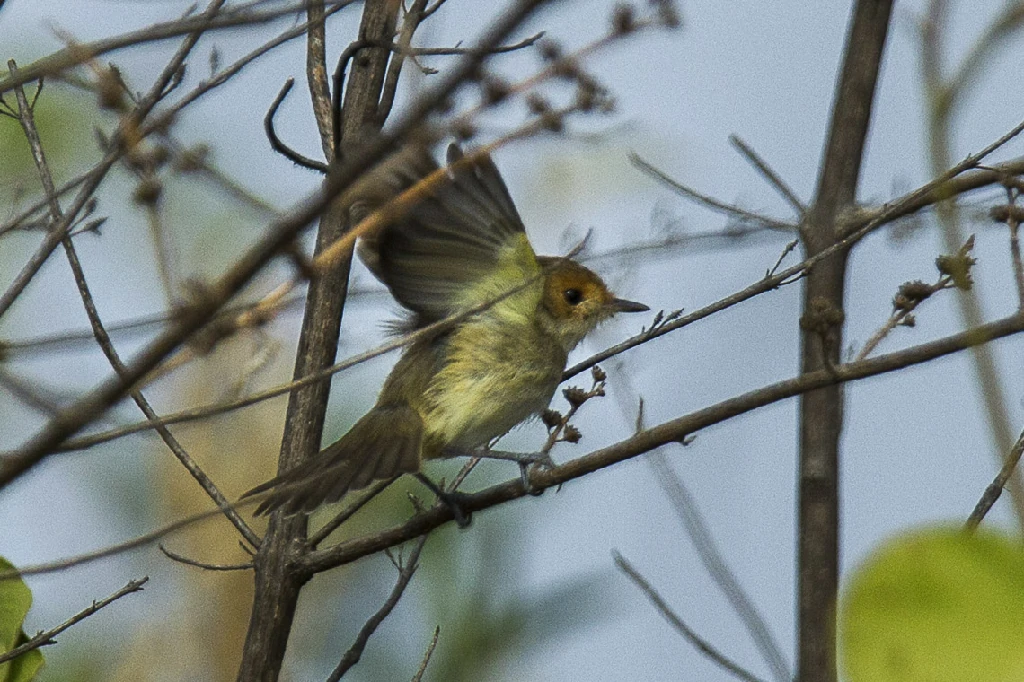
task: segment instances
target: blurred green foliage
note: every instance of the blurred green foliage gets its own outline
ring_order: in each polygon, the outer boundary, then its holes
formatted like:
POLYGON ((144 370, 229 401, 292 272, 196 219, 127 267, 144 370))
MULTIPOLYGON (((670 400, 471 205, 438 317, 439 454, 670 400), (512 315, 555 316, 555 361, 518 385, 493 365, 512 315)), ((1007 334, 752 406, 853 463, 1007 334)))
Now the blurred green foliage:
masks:
MULTIPOLYGON (((0 652, 9 651, 25 642, 28 638, 23 629, 23 623, 32 603, 32 595, 27 585, 20 579, 0 580, 0 652)), ((34 679, 44 663, 43 655, 39 649, 34 649, 10 661, 0 664, 0 682, 29 682, 34 679)), ((12 571, 15 567, 0 556, 0 572, 12 571)))
POLYGON ((848 682, 1006 682, 1024 679, 1024 555, 1019 542, 991 533, 969 534, 957 528, 934 528, 901 535, 885 544, 849 577, 842 600, 839 621, 840 662, 848 682))

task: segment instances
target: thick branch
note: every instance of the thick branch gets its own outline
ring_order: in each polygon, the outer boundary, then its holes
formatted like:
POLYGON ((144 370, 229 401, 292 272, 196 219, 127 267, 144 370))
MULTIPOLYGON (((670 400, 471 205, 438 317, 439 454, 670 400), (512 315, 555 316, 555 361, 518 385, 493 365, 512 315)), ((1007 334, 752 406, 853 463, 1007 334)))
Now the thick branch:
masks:
MULTIPOLYGON (((839 445, 843 421, 841 388, 838 384, 802 395, 800 403, 798 574, 798 678, 804 682, 832 682, 836 681, 834 612, 838 587, 839 545, 839 445)), ((801 229, 808 256, 828 250, 840 237, 836 218, 854 202, 882 57, 892 9, 892 0, 857 0, 845 48, 844 61, 833 104, 832 121, 822 163, 815 200, 801 229)), ((842 251, 820 262, 807 277, 801 321, 801 367, 804 374, 823 371, 839 362, 843 344, 842 327, 847 251, 842 251)))
MULTIPOLYGON (((254 559, 255 583, 253 607, 238 677, 239 681, 260 680, 272 682, 278 678, 304 577, 291 570, 290 558, 296 549, 305 545, 307 530, 307 516, 273 514, 261 549, 254 559)), ((350 250, 330 270, 322 271, 310 283, 296 357, 295 380, 319 372, 334 362, 347 289, 351 254, 350 250)), ((319 451, 330 388, 330 380, 324 379, 290 394, 278 465, 278 473, 288 471, 319 451)), ((347 119, 353 122, 374 120, 388 56, 386 50, 372 50, 373 55, 353 66, 346 95, 347 119)), ((373 39, 391 39, 400 5, 394 0, 367 0, 359 33, 373 39)), ((348 226, 343 204, 336 202, 322 214, 315 250, 317 256, 343 236, 348 226)), ((334 147, 330 121, 319 121, 323 146, 329 158, 334 147)), ((310 61, 315 69, 317 60, 315 36, 311 36, 310 61)), ((360 126, 341 131, 343 140, 365 130, 360 126)), ((326 93, 313 91, 315 101, 326 93)), ((318 81, 318 76, 310 74, 311 79, 318 81)))

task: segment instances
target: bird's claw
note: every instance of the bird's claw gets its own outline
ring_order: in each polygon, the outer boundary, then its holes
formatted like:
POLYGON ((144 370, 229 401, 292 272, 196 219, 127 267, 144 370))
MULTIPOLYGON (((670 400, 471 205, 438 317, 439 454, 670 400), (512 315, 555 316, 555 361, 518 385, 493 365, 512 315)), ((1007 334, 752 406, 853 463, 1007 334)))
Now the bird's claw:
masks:
POLYGON ((447 506, 452 513, 454 520, 459 528, 466 528, 471 524, 472 518, 472 512, 465 508, 466 496, 464 493, 454 492, 445 492, 438 496, 440 502, 447 506))
POLYGON ((521 479, 525 492, 532 496, 539 496, 543 494, 545 488, 539 488, 533 484, 530 478, 530 471, 539 468, 550 470, 556 466, 549 453, 545 452, 533 453, 524 456, 524 461, 519 462, 521 479))
POLYGON ((436 484, 421 473, 417 473, 416 478, 432 491, 441 503, 448 507, 451 512, 454 519, 459 528, 465 528, 470 525, 472 512, 466 510, 465 505, 467 498, 466 494, 455 491, 444 491, 436 484))

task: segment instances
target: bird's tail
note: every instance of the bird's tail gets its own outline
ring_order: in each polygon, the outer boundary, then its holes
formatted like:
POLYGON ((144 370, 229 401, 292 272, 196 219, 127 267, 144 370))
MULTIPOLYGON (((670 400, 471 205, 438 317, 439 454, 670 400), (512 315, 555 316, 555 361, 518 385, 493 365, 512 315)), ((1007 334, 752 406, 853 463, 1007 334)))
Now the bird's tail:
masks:
POLYGON ((260 515, 279 510, 286 513, 309 512, 324 504, 338 501, 348 492, 364 488, 377 480, 384 480, 419 471, 424 427, 420 415, 409 405, 377 406, 359 420, 342 438, 298 466, 246 492, 243 498, 270 491, 269 495, 261 502, 255 513, 260 515))

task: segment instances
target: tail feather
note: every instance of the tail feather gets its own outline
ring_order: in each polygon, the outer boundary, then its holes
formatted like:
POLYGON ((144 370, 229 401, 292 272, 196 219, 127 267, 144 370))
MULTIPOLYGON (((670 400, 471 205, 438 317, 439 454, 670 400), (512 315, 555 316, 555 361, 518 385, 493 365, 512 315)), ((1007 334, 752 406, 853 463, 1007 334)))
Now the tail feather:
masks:
POLYGON ((388 479, 419 470, 424 427, 419 414, 408 405, 375 407, 357 422, 348 433, 314 457, 294 468, 246 492, 243 498, 271 491, 256 509, 256 516, 282 509, 285 513, 310 512, 323 504, 339 501, 346 493, 364 488, 375 481, 388 479))

